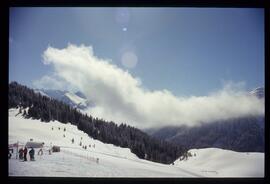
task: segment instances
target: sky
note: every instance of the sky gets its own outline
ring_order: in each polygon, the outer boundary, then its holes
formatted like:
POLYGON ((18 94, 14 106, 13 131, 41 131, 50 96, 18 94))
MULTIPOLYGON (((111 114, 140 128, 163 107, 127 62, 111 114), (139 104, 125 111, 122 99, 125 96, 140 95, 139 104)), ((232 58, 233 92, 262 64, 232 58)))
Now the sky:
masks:
POLYGON ((9 81, 17 81, 30 87, 36 88, 80 90, 97 103, 97 107, 89 110, 93 114, 117 121, 132 121, 138 127, 141 121, 152 126, 154 121, 162 124, 168 114, 173 118, 169 120, 172 124, 189 122, 193 124, 203 121, 223 119, 241 116, 252 113, 263 113, 262 104, 256 99, 247 97, 241 93, 264 85, 264 9, 238 8, 10 8, 9 53, 9 81), (233 108, 228 103, 233 104, 236 98, 241 106, 235 104, 233 108), (200 114, 193 118, 193 113, 200 114), (154 114, 161 114, 157 118, 154 114), (207 108, 207 112, 203 109, 207 108))

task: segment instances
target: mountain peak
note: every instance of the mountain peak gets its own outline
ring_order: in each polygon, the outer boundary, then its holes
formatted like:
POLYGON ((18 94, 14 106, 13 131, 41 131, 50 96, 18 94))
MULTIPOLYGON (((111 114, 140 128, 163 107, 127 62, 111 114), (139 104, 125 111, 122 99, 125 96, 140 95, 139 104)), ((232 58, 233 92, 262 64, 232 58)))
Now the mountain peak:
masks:
POLYGON ((255 95, 259 98, 264 98, 265 96, 265 91, 264 87, 258 87, 256 88, 250 92, 250 94, 255 95))
POLYGON ((87 107, 90 103, 87 98, 82 94, 84 93, 79 92, 73 93, 73 92, 57 90, 37 89, 34 91, 38 92, 43 95, 51 98, 59 100, 71 106, 72 107, 76 107, 80 109, 83 109, 87 107))

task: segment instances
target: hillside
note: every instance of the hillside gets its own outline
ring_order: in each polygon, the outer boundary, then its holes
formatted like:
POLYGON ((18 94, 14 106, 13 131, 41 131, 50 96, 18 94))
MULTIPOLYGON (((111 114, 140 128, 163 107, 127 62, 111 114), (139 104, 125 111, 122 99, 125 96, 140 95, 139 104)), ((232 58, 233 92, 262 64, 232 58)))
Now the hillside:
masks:
POLYGON ((16 82, 11 82, 9 85, 9 108, 15 108, 20 107, 24 117, 40 120, 44 122, 48 122, 56 120, 65 124, 70 123, 78 127, 78 129, 86 133, 90 136, 103 142, 113 144, 125 148, 130 148, 132 153, 136 154, 140 158, 144 158, 148 160, 167 164, 171 163, 185 152, 182 148, 166 141, 156 139, 150 136, 138 129, 130 126, 123 123, 119 125, 111 121, 107 121, 100 118, 90 116, 79 111, 75 108, 73 108, 66 104, 57 100, 44 96, 25 86, 20 85, 16 82), (27 112, 23 109, 28 108, 27 112))
POLYGON ((98 140, 92 138, 82 131, 78 130, 76 126, 69 124, 64 124, 57 121, 51 121, 47 123, 31 119, 26 119, 19 113, 19 109, 9 109, 9 144, 13 144, 19 141, 19 144, 23 146, 28 140, 32 139, 37 142, 44 142, 44 153, 41 157, 37 155, 38 149, 36 151, 35 161, 22 162, 16 159, 15 153, 9 161, 9 176, 49 176, 78 177, 195 177, 200 175, 183 169, 176 168, 166 164, 161 164, 140 159, 127 148, 123 148, 109 144, 105 144, 98 140), (49 155, 47 150, 54 145, 60 146, 60 152, 49 155), (87 150, 81 147, 87 144, 87 150), (70 140, 74 137, 74 145, 70 140), (82 146, 78 145, 81 140, 82 146), (64 133, 64 127, 66 130, 64 133))
POLYGON ((172 127, 168 126, 155 131, 152 130, 151 135, 162 140, 172 142, 187 149, 200 148, 208 148, 212 147, 242 152, 264 152, 264 117, 245 117, 247 118, 242 118, 203 124, 201 126, 191 127, 184 126, 176 127, 172 127))
POLYGON ((19 141, 19 144, 23 146, 30 139, 39 142, 44 142, 44 154, 41 156, 35 155, 36 161, 32 161, 22 162, 16 159, 15 153, 9 161, 9 176, 27 176, 72 177, 168 177, 178 178, 189 177, 262 177, 264 173, 263 167, 264 163, 264 153, 241 153, 212 148, 208 149, 190 150, 191 154, 196 156, 190 157, 186 160, 179 161, 179 157, 172 165, 162 164, 140 159, 127 148, 123 148, 109 144, 105 144, 98 140, 92 138, 82 131, 78 130, 76 126, 69 124, 64 124, 57 121, 51 121, 47 123, 32 119, 26 119, 19 113, 19 109, 10 108, 9 113, 9 144, 13 144, 19 141), (48 150, 51 145, 55 145, 60 146, 60 152, 49 155, 48 150), (87 150, 78 145, 82 137, 82 145, 87 145, 87 150), (71 141, 73 137, 75 141, 73 145, 71 141), (66 130, 64 133, 64 127, 66 130))
POLYGON ((223 176, 224 177, 240 177, 238 176, 247 177, 264 177, 264 153, 254 153, 256 152, 248 153, 250 152, 241 153, 233 151, 220 149, 216 148, 206 148, 204 149, 193 149, 188 151, 192 156, 185 160, 180 161, 179 159, 175 162, 175 166, 181 168, 183 167, 192 169, 193 172, 198 172, 203 173, 204 176, 211 177, 223 176))

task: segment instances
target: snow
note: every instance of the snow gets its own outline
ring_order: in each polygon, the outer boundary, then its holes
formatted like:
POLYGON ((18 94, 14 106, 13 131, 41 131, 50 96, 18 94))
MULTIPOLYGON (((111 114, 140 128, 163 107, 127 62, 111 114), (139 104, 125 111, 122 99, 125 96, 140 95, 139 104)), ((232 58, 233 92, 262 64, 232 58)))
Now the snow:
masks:
POLYGON ((15 152, 9 160, 9 176, 22 176, 81 177, 172 177, 222 177, 227 176, 232 177, 248 177, 250 176, 263 177, 264 154, 260 153, 240 153, 217 149, 213 148, 209 149, 189 150, 196 153, 197 157, 192 157, 185 161, 175 161, 175 165, 169 165, 152 162, 146 160, 140 159, 127 148, 118 147, 111 144, 105 144, 88 136, 87 134, 77 129, 76 126, 69 124, 63 124, 57 121, 52 121, 48 123, 41 122, 40 120, 27 119, 23 118, 18 109, 9 109, 9 145, 18 142, 22 146, 31 139, 36 142, 44 142, 44 152, 43 156, 37 155, 38 149, 35 150, 35 157, 36 161, 30 161, 24 162, 17 160, 15 152), (60 146, 60 152, 54 153, 50 155, 48 151, 53 145, 60 146), (79 145, 80 141, 87 146, 86 150, 79 145), (74 138, 74 145, 70 140, 74 138), (64 127, 66 130, 64 133, 64 127))
POLYGON ((68 92, 64 94, 66 95, 64 96, 66 96, 75 104, 80 105, 78 104, 85 106, 87 106, 87 100, 78 96, 75 94, 68 92))
POLYGON ((192 149, 188 151, 193 155, 186 160, 181 161, 179 160, 175 161, 175 167, 181 167, 190 168, 194 171, 201 172, 206 176, 211 177, 221 176, 226 177, 264 177, 264 153, 241 153, 233 151, 216 148, 206 148, 204 149, 192 149))
POLYGON ((80 95, 84 95, 77 92, 79 95, 75 94, 72 92, 56 90, 49 90, 39 89, 35 89, 34 91, 35 93, 39 93, 44 96, 55 99, 62 101, 67 104, 69 105, 81 107, 88 107, 86 106, 90 105, 87 99, 79 96, 80 95))
POLYGON ((258 97, 259 98, 264 98, 265 94, 265 92, 264 87, 259 87, 255 89, 250 92, 251 95, 254 95, 258 97))

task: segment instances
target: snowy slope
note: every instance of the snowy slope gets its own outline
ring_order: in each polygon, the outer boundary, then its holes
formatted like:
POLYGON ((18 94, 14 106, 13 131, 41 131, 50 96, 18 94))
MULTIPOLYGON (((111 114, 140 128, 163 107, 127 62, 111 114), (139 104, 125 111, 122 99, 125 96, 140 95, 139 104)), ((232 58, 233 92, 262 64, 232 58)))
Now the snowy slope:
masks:
POLYGON ((241 153, 233 151, 220 149, 216 148, 206 148, 204 149, 193 149, 188 151, 193 155, 186 160, 181 161, 178 159, 175 163, 175 167, 181 167, 190 168, 194 171, 203 173, 205 176, 214 177, 218 176, 231 177, 264 177, 264 153, 241 153))
POLYGON ((56 121, 48 123, 39 122, 39 120, 25 119, 18 113, 18 109, 9 109, 9 145, 17 142, 18 140, 20 144, 27 142, 31 138, 37 142, 45 142, 45 154, 42 156, 36 156, 36 162, 21 162, 15 159, 15 153, 9 161, 9 175, 14 176, 58 176, 81 177, 196 177, 201 175, 188 171, 167 165, 152 162, 140 159, 127 148, 122 148, 109 144, 105 144, 97 140, 92 139, 86 134, 70 124, 63 124, 56 121), (52 155, 48 155, 48 150, 51 145, 57 145, 61 147, 61 151, 58 153, 53 153, 52 155), (91 144, 91 148, 87 146, 87 150, 83 149, 79 144, 82 136, 82 145, 87 145, 91 144), (75 142, 74 144, 70 143, 72 138, 74 138, 75 142), (63 136, 64 132, 63 128, 66 128, 65 138, 63 136), (99 159, 97 164, 97 158, 99 159))
POLYGON ((45 144, 43 157, 36 155, 36 161, 32 161, 22 162, 16 159, 15 153, 9 161, 9 176, 48 176, 71 177, 181 177, 219 177, 230 176, 243 177, 255 176, 259 177, 263 176, 263 153, 253 153, 245 154, 223 150, 215 149, 209 149, 195 150, 198 156, 190 158, 188 161, 176 161, 174 165, 168 165, 152 162, 146 160, 140 159, 127 148, 118 147, 111 144, 105 144, 97 140, 93 139, 83 132, 77 129, 77 127, 70 124, 63 124, 57 121, 46 123, 31 119, 24 119, 19 113, 19 109, 9 109, 9 145, 18 142, 21 146, 31 139, 37 142, 44 142, 45 144), (48 149, 53 145, 57 145, 61 147, 61 152, 48 155, 48 149), (86 150, 79 146, 79 141, 88 146, 86 150), (229 158, 235 156, 233 160, 224 162, 224 158, 229 158), (73 145, 71 141, 73 137, 75 141, 73 145), (256 170, 254 169, 255 161, 257 165, 256 170), (67 130, 64 132, 64 127, 67 130), (230 163, 227 166, 226 162, 230 163))

